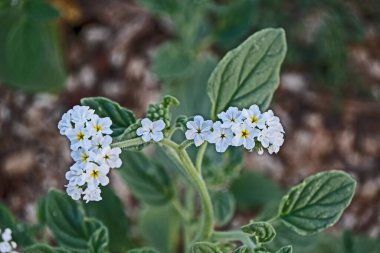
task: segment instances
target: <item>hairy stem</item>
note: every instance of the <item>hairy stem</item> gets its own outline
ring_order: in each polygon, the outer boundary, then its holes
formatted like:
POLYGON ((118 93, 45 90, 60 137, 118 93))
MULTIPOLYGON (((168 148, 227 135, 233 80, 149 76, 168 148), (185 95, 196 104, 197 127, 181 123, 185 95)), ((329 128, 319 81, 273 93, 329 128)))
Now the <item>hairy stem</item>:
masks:
POLYGON ((146 143, 142 140, 143 139, 139 137, 137 138, 131 139, 119 142, 113 143, 111 145, 112 148, 117 147, 122 148, 120 149, 131 147, 140 145, 146 143))
POLYGON ((200 173, 198 172, 185 149, 179 147, 179 145, 172 141, 167 139, 162 140, 162 144, 172 149, 177 153, 180 160, 183 166, 187 173, 190 177, 197 190, 201 200, 203 212, 202 226, 195 240, 206 240, 210 238, 212 234, 213 229, 214 221, 213 209, 210 196, 207 189, 206 185, 200 173))
POLYGON ((207 188, 203 179, 196 169, 186 151, 182 149, 178 149, 179 156, 198 191, 202 204, 203 210, 203 214, 202 227, 198 234, 196 240, 206 240, 210 238, 213 230, 213 209, 211 201, 207 188))
POLYGON ((197 171, 201 174, 202 173, 201 171, 203 159, 205 152, 207 148, 207 142, 206 142, 202 144, 197 154, 196 161, 196 167, 197 171))
POLYGON ((174 208, 182 219, 186 222, 190 221, 191 217, 190 213, 185 209, 184 208, 181 204, 177 199, 172 199, 171 203, 174 208))

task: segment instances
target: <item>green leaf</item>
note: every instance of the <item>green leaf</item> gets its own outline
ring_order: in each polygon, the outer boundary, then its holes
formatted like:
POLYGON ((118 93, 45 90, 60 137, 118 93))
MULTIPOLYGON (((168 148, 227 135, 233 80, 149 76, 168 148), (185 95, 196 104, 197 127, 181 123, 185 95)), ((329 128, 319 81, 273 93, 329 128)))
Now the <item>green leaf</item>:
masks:
POLYGON ((174 189, 170 178, 165 169, 148 158, 140 152, 125 151, 121 153, 122 164, 123 164, 120 170, 119 170, 122 176, 127 183, 128 187, 134 195, 142 201, 150 205, 162 205, 168 202, 174 196, 174 189))
POLYGON ((100 222, 94 219, 85 218, 83 208, 79 202, 73 200, 63 193, 55 190, 53 190, 48 193, 46 200, 46 223, 54 235, 57 242, 62 246, 73 251, 82 252, 87 252, 89 248, 88 242, 97 242, 96 238, 92 238, 93 234, 104 226, 100 222))
POLYGON ((226 191, 220 191, 216 192, 212 192, 211 195, 212 202, 213 206, 214 214, 217 225, 222 226, 226 225, 231 219, 233 217, 235 210, 236 203, 234 197, 230 192, 226 191))
POLYGON ((141 213, 139 220, 139 227, 141 232, 141 236, 148 242, 148 244, 155 248, 161 252, 176 252, 180 236, 180 221, 181 221, 172 205, 167 205, 163 206, 147 206, 141 213))
POLYGON ((94 217, 98 219, 108 228, 110 241, 109 246, 111 252, 126 252, 129 242, 128 235, 128 229, 129 227, 128 220, 124 211, 123 205, 120 199, 109 186, 102 189, 102 202, 90 202, 84 205, 86 214, 90 217, 94 217))
POLYGON ((267 177, 258 172, 250 171, 243 171, 239 177, 232 184, 230 188, 236 199, 237 205, 240 210, 247 211, 270 204, 273 201, 276 205, 276 212, 277 210, 277 205, 282 196, 282 192, 280 188, 277 184, 267 177), (253 191, 256 194, 252 194, 253 191))
POLYGON ((306 178, 304 182, 292 188, 282 200, 279 209, 278 216, 287 227, 302 235, 308 235, 317 233, 335 224, 351 201, 355 192, 356 182, 352 177, 345 173, 340 171, 329 171, 319 173, 313 176, 306 178))
POLYGON ((109 238, 108 240, 108 232, 107 228, 103 225, 102 226, 101 222, 95 219, 88 219, 91 225, 91 231, 94 231, 91 236, 88 242, 88 252, 91 253, 99 253, 108 252, 107 250, 109 238))
POLYGON ((244 246, 240 247, 234 250, 232 253, 251 253, 251 250, 248 248, 244 246))
POLYGON ((270 223, 266 222, 251 222, 251 223, 242 227, 241 229, 243 232, 248 234, 256 239, 256 242, 261 243, 268 243, 272 241, 275 237, 276 236, 276 232, 272 225, 270 223))
POLYGON ((202 173, 207 185, 211 188, 219 189, 226 186, 233 180, 238 177, 242 168, 243 157, 243 153, 241 149, 233 148, 228 149, 225 153, 217 153, 214 146, 209 145, 206 151, 206 155, 202 164, 202 173))
POLYGON ((24 8, 28 16, 29 17, 33 20, 38 21, 49 21, 51 20, 59 17, 59 11, 54 8, 45 0, 29 0, 24 2, 23 8, 24 8))
POLYGON ((214 120, 218 113, 225 110, 230 106, 236 106, 240 108, 247 107, 253 104, 258 104, 262 110, 266 110, 269 105, 275 90, 278 86, 279 82, 279 78, 280 66, 285 57, 286 49, 285 32, 281 29, 265 29, 256 33, 250 37, 238 47, 227 53, 225 57, 221 60, 211 75, 208 84, 208 92, 212 105, 211 115, 214 120))
POLYGON ((67 251, 63 249, 58 248, 54 248, 48 245, 44 244, 36 244, 22 250, 22 253, 67 253, 67 251))
POLYGON ((291 245, 287 245, 289 246, 285 246, 276 251, 276 253, 292 253, 293 251, 293 249, 291 245))
POLYGON ((144 247, 145 248, 132 249, 126 252, 129 253, 159 253, 158 251, 152 248, 144 247))
POLYGON ((193 243, 190 247, 190 253, 221 253, 221 252, 214 244, 207 242, 195 242, 197 243, 193 243))
POLYGON ((93 109, 94 109, 96 113, 101 117, 108 117, 112 120, 112 124, 111 128, 113 132, 110 136, 115 137, 122 135, 127 129, 129 127, 136 122, 135 116, 132 111, 122 107, 117 103, 103 97, 93 97, 91 98, 85 98, 81 99, 81 104, 88 106, 93 109))
POLYGON ((57 91, 63 88, 66 76, 59 43, 59 38, 56 24, 52 22, 36 22, 31 16, 32 14, 20 8, 10 8, 0 12, 0 29, 1 33, 0 40, 0 80, 11 87, 22 89, 28 91, 57 91))
POLYGON ((13 240, 17 242, 18 245, 22 246, 26 246, 30 245, 34 243, 34 239, 32 238, 30 229, 27 225, 22 223, 17 220, 16 219, 11 212, 7 207, 0 203, 0 229, 10 228, 12 230, 12 234, 13 240))

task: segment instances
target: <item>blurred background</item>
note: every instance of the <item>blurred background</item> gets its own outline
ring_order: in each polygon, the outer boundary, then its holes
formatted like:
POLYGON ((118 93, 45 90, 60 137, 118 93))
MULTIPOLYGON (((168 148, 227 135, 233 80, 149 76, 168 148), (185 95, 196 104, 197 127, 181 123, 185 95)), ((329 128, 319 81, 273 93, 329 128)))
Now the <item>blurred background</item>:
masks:
MULTIPOLYGON (((359 186, 352 204, 339 223, 339 228, 373 238, 380 238, 380 2, 376 0, 357 1, 353 0, 296 0, 292 1, 270 0, 98 0, 0 0, 0 201, 5 204, 22 219, 31 222, 36 220, 35 208, 37 200, 53 187, 62 189, 65 183, 64 174, 72 163, 67 140, 58 134, 57 123, 63 113, 79 102, 81 98, 91 96, 105 96, 132 110, 139 116, 143 116, 149 104, 159 101, 162 94, 171 94, 180 99, 182 105, 173 113, 200 114, 208 117, 209 105, 206 90, 207 79, 219 60, 229 50, 237 46, 254 32, 267 27, 283 27, 287 33, 288 53, 281 72, 281 83, 270 108, 282 119, 286 133, 285 144, 277 156, 246 154, 246 168, 287 189, 309 175, 319 171, 335 169, 347 171, 359 180, 359 186)), ((255 212, 256 204, 265 199, 265 192, 258 193, 259 197, 251 196, 244 189, 243 177, 232 184, 238 203, 237 219, 255 212)), ((117 173, 113 173, 111 181, 124 201, 128 212, 133 215, 134 199, 123 185, 117 173)), ((257 181, 258 189, 262 181, 257 181)))

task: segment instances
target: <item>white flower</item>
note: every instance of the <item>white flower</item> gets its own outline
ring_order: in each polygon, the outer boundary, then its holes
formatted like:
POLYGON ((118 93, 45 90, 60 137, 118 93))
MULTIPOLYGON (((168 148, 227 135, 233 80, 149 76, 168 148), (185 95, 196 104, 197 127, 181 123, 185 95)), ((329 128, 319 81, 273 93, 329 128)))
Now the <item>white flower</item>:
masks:
POLYGON ((2 237, 3 241, 7 241, 7 242, 12 240, 12 231, 8 228, 6 228, 2 234, 2 237))
POLYGON ((225 152, 228 147, 231 143, 232 137, 233 139, 233 134, 231 130, 228 128, 223 128, 221 127, 222 123, 218 121, 213 124, 213 131, 210 135, 208 139, 209 142, 215 144, 217 153, 218 152, 225 152))
POLYGON ((223 123, 222 126, 222 127, 227 128, 229 128, 233 126, 234 124, 243 122, 242 121, 242 114, 240 110, 236 107, 229 107, 226 112, 222 112, 217 115, 219 119, 221 119, 223 123))
POLYGON ((82 106, 76 105, 78 106, 74 106, 71 113, 71 121, 75 123, 76 124, 82 125, 92 118, 90 117, 94 114, 94 110, 90 109, 89 106, 82 106))
POLYGON ((121 149, 119 148, 110 148, 109 146, 105 148, 102 151, 98 156, 96 160, 99 164, 106 164, 108 167, 113 168, 118 168, 121 166, 122 162, 119 156, 121 153, 121 149))
POLYGON ((1 242, 0 245, 0 253, 7 253, 12 251, 12 247, 10 243, 8 242, 1 242))
MULTIPOLYGON (((17 247, 17 244, 13 241, 12 240, 12 231, 8 228, 7 227, 1 235, 3 241, 1 242, 0 243, 0 253, 17 253, 17 252, 13 250, 17 247)), ((1 234, 1 229, 0 232, 1 234)))
POLYGON ((245 122, 243 123, 237 124, 232 127, 232 130, 235 135, 232 140, 232 145, 236 146, 240 146, 243 145, 246 149, 251 150, 255 147, 255 137, 257 137, 259 133, 259 130, 251 127, 245 122))
POLYGON ((273 111, 270 110, 262 114, 265 120, 265 125, 267 126, 263 128, 260 133, 258 137, 258 141, 260 141, 262 147, 267 148, 270 154, 274 153, 278 153, 281 146, 283 145, 284 141, 284 130, 279 118, 276 116, 274 116, 273 111))
POLYGON ((112 123, 111 119, 109 117, 101 118, 97 115, 95 114, 91 116, 91 121, 87 123, 87 128, 89 132, 91 135, 104 134, 109 135, 107 134, 112 134, 112 131, 110 127, 111 127, 112 123))
POLYGON ((186 138, 189 140, 193 139, 194 141, 195 146, 199 146, 203 144, 204 141, 208 139, 209 135, 211 134, 211 130, 213 123, 210 119, 205 121, 202 116, 198 115, 194 117, 194 121, 187 121, 186 125, 188 129, 185 133, 186 138))
POLYGON ((100 196, 101 191, 99 187, 90 186, 83 192, 84 196, 83 199, 88 203, 90 201, 98 201, 102 200, 101 194, 100 196))
POLYGON ((268 149, 269 154, 278 153, 279 151, 279 147, 278 146, 270 145, 268 149))
POLYGON ((265 124, 269 127, 276 128, 278 131, 283 132, 284 132, 284 130, 282 124, 281 125, 279 117, 275 116, 272 110, 268 110, 267 112, 263 113, 263 116, 265 120, 265 124))
POLYGON ((67 187, 66 191, 69 196, 73 199, 75 200, 79 200, 80 199, 82 194, 83 194, 83 190, 81 186, 77 185, 67 185, 67 187))
POLYGON ((79 185, 81 186, 85 184, 85 176, 84 171, 79 164, 75 163, 75 164, 71 166, 69 171, 66 172, 65 176, 69 183, 68 185, 79 185))
POLYGON ((87 129, 83 126, 85 125, 75 125, 77 126, 73 129, 71 129, 67 130, 67 135, 71 142, 71 149, 74 150, 75 150, 81 147, 85 149, 89 149, 91 146, 91 142, 89 139, 90 136, 87 129))
POLYGON ((111 145, 112 141, 112 138, 108 135, 95 135, 97 136, 93 136, 91 140, 92 144, 91 151, 96 152, 94 153, 98 154, 105 148, 111 145))
POLYGON ((69 111, 63 114, 61 119, 58 123, 58 129, 60 130, 60 134, 65 136, 68 129, 72 129, 74 125, 72 124, 71 119, 71 113, 72 109, 69 110, 69 111))
POLYGON ((144 118, 141 122, 142 126, 138 128, 136 132, 138 136, 142 136, 143 142, 147 142, 153 139, 156 143, 157 142, 161 141, 164 137, 163 133, 162 132, 165 128, 166 126, 164 121, 162 120, 158 120, 153 122, 149 119, 148 118, 144 118))
POLYGON ((100 166, 96 164, 92 163, 88 164, 86 168, 85 179, 88 187, 93 186, 97 186, 100 184, 104 186, 108 184, 109 183, 109 179, 107 176, 109 169, 110 168, 105 165, 100 166))
POLYGON ((262 147, 267 148, 268 148, 271 142, 271 134, 272 134, 270 130, 267 128, 265 128, 261 130, 259 134, 257 139, 259 140, 257 141, 260 141, 262 147))
POLYGON ((256 105, 251 105, 249 109, 244 109, 242 110, 242 114, 246 121, 250 127, 257 127, 261 129, 263 129, 265 126, 265 119, 261 113, 261 112, 258 106, 256 105))
POLYGON ((91 151, 81 148, 80 149, 72 151, 71 154, 71 156, 77 163, 79 165, 83 168, 84 168, 84 166, 95 159, 95 153, 94 153, 91 151))

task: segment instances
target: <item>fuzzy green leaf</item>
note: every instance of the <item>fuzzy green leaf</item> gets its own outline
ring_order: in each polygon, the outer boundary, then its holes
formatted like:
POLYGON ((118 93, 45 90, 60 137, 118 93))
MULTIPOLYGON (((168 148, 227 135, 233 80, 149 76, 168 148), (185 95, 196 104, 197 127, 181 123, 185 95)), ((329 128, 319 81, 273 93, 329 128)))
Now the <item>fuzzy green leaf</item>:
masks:
POLYGON ((280 66, 285 57, 286 49, 285 32, 281 29, 265 29, 254 34, 239 46, 226 54, 224 58, 219 63, 211 75, 208 84, 208 92, 212 105, 211 115, 214 119, 218 113, 225 110, 230 106, 236 106, 240 108, 247 107, 253 104, 258 104, 262 110, 266 110, 269 105, 275 90, 278 86, 279 82, 279 78, 280 66))
POLYGON ((91 217, 94 217, 100 220, 108 229, 110 237, 110 243, 109 245, 111 252, 125 252, 126 248, 128 245, 128 229, 129 227, 128 220, 124 211, 123 205, 120 199, 110 187, 104 187, 102 190, 102 201, 98 202, 90 202, 84 205, 86 214, 91 217))
POLYGON ((267 222, 251 222, 251 223, 242 227, 241 230, 245 233, 246 233, 255 238, 257 242, 262 243, 268 243, 272 241, 276 235, 276 231, 275 230, 271 224, 267 222))
POLYGON ((227 224, 230 221, 234 214, 236 205, 235 199, 233 195, 230 192, 226 191, 220 191, 216 192, 212 192, 211 195, 214 213, 215 218, 216 222, 219 226, 223 226, 227 224))
POLYGON ((95 219, 88 219, 92 225, 91 228, 95 228, 91 231, 94 231, 91 236, 88 242, 88 252, 91 253, 103 253, 108 252, 107 250, 109 238, 108 236, 108 232, 107 228, 98 221, 95 219))
POLYGON ((286 245, 288 246, 285 246, 276 251, 276 253, 292 253, 293 251, 293 249, 291 245, 286 245))
POLYGON ((45 20, 51 19, 53 15, 50 11, 55 11, 46 3, 41 3, 37 8, 34 4, 42 1, 33 0, 35 1, 24 1, 25 9, 13 7, 0 12, 0 29, 1 33, 0 40, 0 80, 11 87, 22 89, 28 91, 56 91, 62 89, 64 85, 66 74, 61 54, 57 25, 53 22, 45 20), (37 15, 39 20, 35 19, 37 15))
POLYGON ((190 253, 221 253, 221 252, 214 244, 207 242, 195 242, 197 243, 193 243, 190 247, 190 253))
POLYGON ((117 103, 103 97, 93 97, 91 98, 85 98, 81 99, 81 104, 88 106, 92 109, 94 109, 96 113, 101 117, 108 117, 112 120, 112 124, 111 128, 113 132, 110 136, 115 137, 122 135, 126 130, 130 126, 136 122, 136 118, 132 111, 122 107, 117 103))
POLYGON ((178 215, 177 211, 174 209, 172 205, 168 204, 163 206, 148 206, 144 208, 140 215, 138 224, 142 236, 148 244, 161 252, 175 252, 178 247, 178 243, 180 240, 180 236, 181 220, 178 215))
POLYGON ((234 250, 232 253, 251 253, 250 249, 244 246, 243 246, 241 247, 240 247, 234 250))
POLYGON ((0 203, 0 229, 10 228, 12 230, 12 234, 13 238, 17 243, 18 245, 22 246, 26 246, 30 245, 34 243, 34 239, 32 238, 30 229, 27 225, 20 222, 15 218, 11 212, 7 207, 0 203))
POLYGON ((291 189, 286 196, 284 196, 281 202, 278 215, 285 225, 299 234, 304 235, 310 235, 321 231, 335 224, 351 201, 355 192, 356 182, 352 177, 345 173, 340 171, 329 171, 316 174, 305 179, 305 181, 291 189))
POLYGON ((128 186, 132 193, 142 201, 150 205, 162 205, 168 202, 174 196, 174 189, 169 176, 164 168, 149 159, 143 154, 139 152, 125 151, 120 155, 123 162, 122 168, 120 170, 121 174, 127 183, 128 186))
POLYGON ((35 244, 35 245, 28 247, 23 250, 22 249, 22 253, 67 253, 67 251, 63 249, 58 248, 54 248, 48 245, 44 244, 35 244))
POLYGON ((145 248, 132 249, 126 252, 129 253, 159 253, 158 251, 152 248, 151 248, 143 247, 145 248))
MULTIPOLYGON (((85 217, 83 208, 80 203, 71 199, 66 194, 52 189, 48 194, 45 205, 46 223, 54 235, 58 244, 70 250, 77 252, 88 252, 91 245, 90 244, 99 243, 98 236, 93 237, 94 233, 99 233, 98 230, 104 227, 99 221, 91 218, 90 219, 85 217)), ((100 243, 96 245, 104 245, 100 243)))

